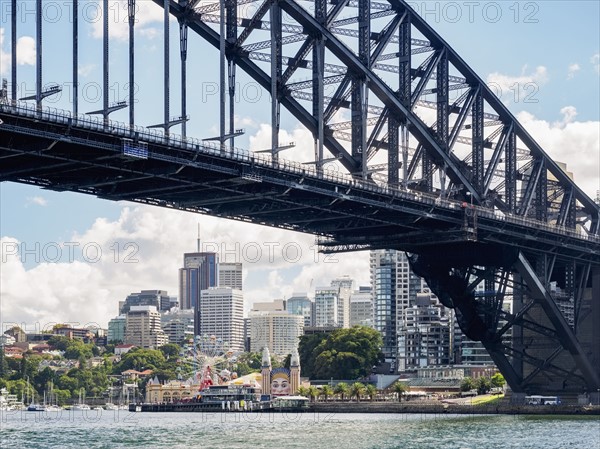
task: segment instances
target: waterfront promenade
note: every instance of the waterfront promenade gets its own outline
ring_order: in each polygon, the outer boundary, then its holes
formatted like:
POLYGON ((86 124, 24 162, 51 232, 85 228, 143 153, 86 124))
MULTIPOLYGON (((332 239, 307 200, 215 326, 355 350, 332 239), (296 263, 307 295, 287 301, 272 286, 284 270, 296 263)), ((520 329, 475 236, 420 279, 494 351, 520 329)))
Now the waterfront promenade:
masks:
MULTIPOLYGON (((312 402, 305 410, 294 410, 289 413, 318 413, 335 414, 339 413, 380 414, 455 414, 459 415, 490 414, 523 415, 595 415, 600 416, 600 406, 586 406, 565 404, 561 405, 516 405, 504 400, 496 401, 489 403, 471 404, 467 402, 459 403, 451 403, 439 401, 406 401, 402 402, 382 401, 366 401, 326 401, 312 402)), ((236 407, 223 408, 218 404, 214 404, 214 408, 192 403, 178 404, 158 403, 156 404, 136 404, 131 404, 129 410, 133 412, 152 413, 160 412, 195 413, 205 412, 220 413, 239 413, 244 414, 268 412, 277 412, 264 404, 250 409, 242 410, 236 407)))
POLYGON ((365 413, 418 414, 487 414, 530 415, 600 415, 600 406, 555 405, 537 406, 516 405, 501 401, 496 404, 479 404, 475 405, 465 404, 450 404, 439 401, 385 402, 322 402, 310 403, 309 411, 328 413, 365 413))

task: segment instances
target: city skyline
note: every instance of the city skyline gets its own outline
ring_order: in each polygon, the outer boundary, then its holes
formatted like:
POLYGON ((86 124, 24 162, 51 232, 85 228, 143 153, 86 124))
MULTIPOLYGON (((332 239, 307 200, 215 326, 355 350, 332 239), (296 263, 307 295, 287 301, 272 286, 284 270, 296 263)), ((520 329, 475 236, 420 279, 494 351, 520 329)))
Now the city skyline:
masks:
MULTIPOLYGON (((231 254, 244 264, 244 292, 247 311, 255 301, 268 300, 306 290, 306 285, 328 285, 329 280, 348 273, 359 285, 366 285, 368 277, 368 253, 340 254, 325 261, 325 256, 316 254, 313 237, 260 226, 121 202, 115 203, 71 193, 56 193, 25 185, 0 183, 0 237, 3 243, 0 279, 0 312, 2 321, 43 325, 60 319, 107 322, 114 314, 115 304, 129 293, 143 289, 161 289, 177 293, 177 269, 181 267, 181 255, 194 249, 196 224, 201 221, 203 239, 207 244, 228 245, 231 254), (31 251, 20 258, 11 253, 18 246, 31 251), (254 263, 252 249, 260 248, 262 255, 254 263), (61 250, 61 258, 55 259, 56 250, 61 250), (102 252, 96 261, 94 251, 102 252)), ((578 2, 578 7, 559 8, 560 2, 539 2, 534 22, 523 10, 518 20, 512 20, 508 4, 504 7, 502 20, 493 24, 478 11, 472 22, 465 16, 457 22, 434 9, 425 16, 439 32, 486 81, 501 88, 502 98, 510 109, 555 160, 566 162, 577 183, 593 198, 600 187, 599 100, 599 42, 586 35, 587 26, 583 25, 564 36, 554 31, 566 22, 593 25, 598 15, 598 5, 593 2, 578 2), (537 88, 533 101, 525 101, 525 96, 515 96, 514 85, 520 94, 529 82, 537 88), (487 51, 471 44, 473 35, 481 36, 487 51), (557 49, 551 56, 538 50, 547 47, 557 49)), ((252 150, 268 148, 270 140, 269 112, 241 102, 238 111, 238 125, 246 127, 246 135, 236 140, 236 145, 252 150)), ((161 40, 152 38, 153 32, 161 29, 161 8, 151 4, 140 11, 141 28, 148 31, 138 40, 147 46, 148 53, 140 63, 149 62, 160 53, 161 40)), ((198 138, 216 134, 216 96, 191 112, 193 123, 188 133, 198 138)), ((283 115, 281 141, 294 140, 298 145, 290 158, 307 159, 313 152, 311 136, 297 123, 283 115)), ((120 58, 111 66, 116 83, 125 73, 125 58, 120 57, 126 47, 120 28, 112 29, 111 49, 120 58)), ((3 25, 0 35, 0 77, 8 77, 9 30, 3 25)), ((82 48, 98 50, 101 33, 95 24, 88 24, 90 33, 81 33, 82 48)), ((31 82, 34 67, 21 51, 20 79, 31 82)), ((139 93, 145 97, 160 96, 150 87, 160 85, 151 77, 139 93)), ((140 121, 147 124, 156 122, 154 111, 137 109, 140 121)), ((32 22, 19 24, 19 37, 33 36, 32 22)), ((218 79, 216 68, 207 63, 206 84, 218 79)), ((190 70, 203 64, 195 54, 190 57, 190 70)), ((100 71, 92 69, 85 81, 96 82, 100 71)), ((126 111, 114 118, 123 121, 126 111)), ((206 53, 216 59, 216 51, 206 53)), ((55 38, 47 31, 45 38, 55 38)))

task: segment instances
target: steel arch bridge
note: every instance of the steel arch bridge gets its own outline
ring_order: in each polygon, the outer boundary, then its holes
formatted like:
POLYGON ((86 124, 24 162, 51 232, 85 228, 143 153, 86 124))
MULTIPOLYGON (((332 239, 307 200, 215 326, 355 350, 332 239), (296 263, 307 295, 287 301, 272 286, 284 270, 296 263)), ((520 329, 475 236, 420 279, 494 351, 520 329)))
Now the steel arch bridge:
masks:
MULTIPOLYGON (((44 109, 43 100, 61 88, 43 89, 41 50, 38 54, 35 95, 18 102, 16 64, 12 64, 11 90, 5 84, 0 102, 0 180, 35 184, 49 189, 77 191, 113 200, 128 200, 285 228, 317 235, 325 252, 385 248, 408 251, 414 272, 423 277, 443 304, 454 309, 465 336, 483 343, 514 392, 592 392, 600 387, 600 209, 537 143, 467 63, 404 1, 334 0, 227 0, 209 5, 192 0, 152 0, 164 8, 165 28, 173 15, 180 23, 181 117, 170 117, 170 73, 165 69, 164 120, 159 133, 135 126, 133 87, 128 103, 108 104, 108 16, 104 20, 104 95, 100 121, 79 114, 77 94, 70 112, 44 109), (221 85, 220 134, 216 145, 187 137, 187 50, 189 29, 219 50, 221 85), (271 147, 265 155, 234 149, 236 70, 243 70, 271 94, 271 147), (285 108, 314 135, 315 161, 309 166, 279 157, 288 147, 279 143, 280 109, 285 108), (110 112, 129 106, 130 123, 124 126, 108 120, 110 112), (344 170, 330 172, 326 164, 333 160, 344 170), (181 125, 181 137, 170 133, 171 126, 181 125)), ((130 86, 135 84, 134 56, 135 0, 128 0, 130 32, 130 86)), ((77 20, 73 20, 73 86, 78 87, 77 20)), ((36 14, 38 47, 42 49, 42 15, 36 14)), ((165 33, 164 59, 169 68, 169 33, 165 33)), ((16 62, 16 17, 13 13, 13 58, 16 62)), ((35 0, 40 12, 42 0, 35 0)))

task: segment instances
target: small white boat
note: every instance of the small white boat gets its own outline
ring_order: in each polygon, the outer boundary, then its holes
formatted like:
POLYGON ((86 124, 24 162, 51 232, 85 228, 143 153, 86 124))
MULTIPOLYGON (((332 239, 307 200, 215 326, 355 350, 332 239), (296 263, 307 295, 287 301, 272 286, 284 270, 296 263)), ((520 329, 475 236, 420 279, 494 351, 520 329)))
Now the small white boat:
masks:
POLYGON ((90 409, 92 408, 88 405, 83 403, 79 404, 74 404, 71 408, 71 410, 78 411, 92 410, 90 409))
POLYGON ((80 389, 79 396, 79 402, 71 407, 71 410, 78 411, 84 411, 91 410, 91 408, 89 405, 85 404, 83 398, 82 392, 80 389))
POLYGON ((49 405, 45 407, 45 411, 48 412, 59 412, 63 409, 56 405, 49 405))

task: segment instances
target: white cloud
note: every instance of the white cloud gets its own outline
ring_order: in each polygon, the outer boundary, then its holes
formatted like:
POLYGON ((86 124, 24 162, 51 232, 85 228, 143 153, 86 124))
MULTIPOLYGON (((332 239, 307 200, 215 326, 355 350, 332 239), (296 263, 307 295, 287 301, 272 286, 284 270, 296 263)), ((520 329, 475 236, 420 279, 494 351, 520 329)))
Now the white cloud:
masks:
POLYGON ((78 71, 78 75, 83 76, 81 77, 86 77, 93 73, 96 69, 98 65, 91 63, 89 64, 84 64, 79 66, 78 71))
POLYGON ((595 56, 594 54, 590 60, 590 61, 594 67, 594 69, 596 72, 596 73, 600 74, 600 53, 596 53, 595 56))
MULTIPOLYGON (((29 36, 23 36, 17 39, 17 65, 35 65, 36 61, 36 46, 34 38, 29 36)), ((5 40, 5 28, 0 28, 0 75, 6 75, 9 73, 11 66, 11 53, 4 50, 5 40)), ((7 42, 7 46, 11 45, 7 42)))
MULTIPOLYGON (((88 256, 72 263, 43 263, 28 270, 17 255, 6 255, 6 244, 16 244, 16 240, 6 237, 2 239, 3 256, 0 271, 0 305, 4 321, 23 323, 48 323, 65 321, 82 323, 97 322, 104 327, 117 312, 118 301, 124 299, 127 294, 144 289, 165 289, 172 295, 178 295, 178 270, 181 266, 184 252, 195 251, 197 222, 201 222, 203 249, 220 251, 222 260, 241 261, 244 265, 244 293, 247 311, 253 302, 288 297, 295 291, 308 291, 310 285, 328 285, 331 279, 346 274, 351 275, 361 285, 368 284, 368 253, 340 254, 327 258, 316 250, 313 236, 272 228, 148 206, 123 207, 120 217, 112 221, 100 217, 84 233, 71 236, 70 241, 76 255, 85 248, 88 256)), ((43 262, 45 245, 41 244, 39 254, 43 262)), ((68 246, 63 246, 62 256, 69 255, 68 246)), ((50 248, 48 257, 54 257, 55 248, 50 248)), ((25 254, 25 262, 36 255, 25 254)))
POLYGON ((258 123, 252 118, 247 116, 241 116, 235 115, 234 121, 235 123, 235 127, 253 128, 257 128, 258 127, 258 123))
MULTIPOLYGON (((49 263, 42 263, 30 270, 25 269, 18 256, 8 255, 3 251, 1 266, 1 303, 4 329, 12 323, 25 324, 27 330, 44 329, 57 322, 98 323, 105 326, 100 320, 109 313, 109 290, 102 287, 102 273, 92 265, 80 262, 55 264, 49 263)), ((1 242, 3 250, 18 244, 17 240, 2 237, 1 242)))
POLYGON ((487 83, 490 88, 497 96, 505 101, 511 100, 517 102, 522 101, 523 96, 527 95, 540 86, 548 82, 549 79, 546 66, 539 66, 532 72, 527 75, 528 66, 523 66, 520 76, 514 76, 506 75, 495 72, 488 75, 487 79, 487 83))
MULTIPOLYGON (((296 147, 280 152, 280 158, 302 162, 312 161, 315 159, 314 154, 314 146, 312 134, 303 127, 298 127, 290 132, 280 128, 279 137, 279 142, 281 146, 294 142, 296 147)), ((249 137, 250 151, 264 150, 271 148, 271 125, 262 123, 255 135, 249 137)))
MULTIPOLYGON (((158 5, 151 1, 138 1, 136 4, 136 14, 135 33, 150 39, 155 37, 160 34, 158 30, 151 27, 152 24, 161 23, 164 19, 164 10, 158 5)), ((111 0, 109 3, 109 34, 111 38, 124 41, 128 40, 129 33, 128 16, 128 4, 127 0, 111 0)), ((99 39, 103 37, 103 3, 99 2, 96 8, 98 12, 98 20, 93 21, 92 26, 92 36, 99 39)), ((171 17, 172 22, 177 19, 171 17)))
POLYGON ((539 119, 527 112, 521 112, 516 116, 519 121, 554 160, 566 163, 568 171, 573 172, 576 184, 586 192, 593 199, 600 188, 600 122, 596 121, 580 122, 575 120, 577 113, 576 108, 568 106, 561 109, 562 119, 553 123, 539 119))
POLYGON ((561 109, 560 112, 563 116, 563 119, 557 122, 556 122, 555 126, 560 126, 558 127, 564 128, 567 124, 572 123, 578 114, 576 108, 573 106, 566 106, 561 109))
POLYGON ((5 29, 0 27, 0 75, 4 75, 8 73, 10 69, 10 53, 4 52, 5 29))
POLYGON ((575 63, 569 65, 568 70, 567 79, 570 80, 574 78, 577 72, 579 72, 581 68, 579 64, 575 63))
POLYGON ((44 198, 40 196, 35 196, 33 197, 28 197, 27 200, 27 204, 32 204, 40 206, 46 206, 47 204, 47 200, 44 198))
POLYGON ((17 65, 36 65, 36 44, 34 38, 29 36, 23 36, 17 39, 17 65))

